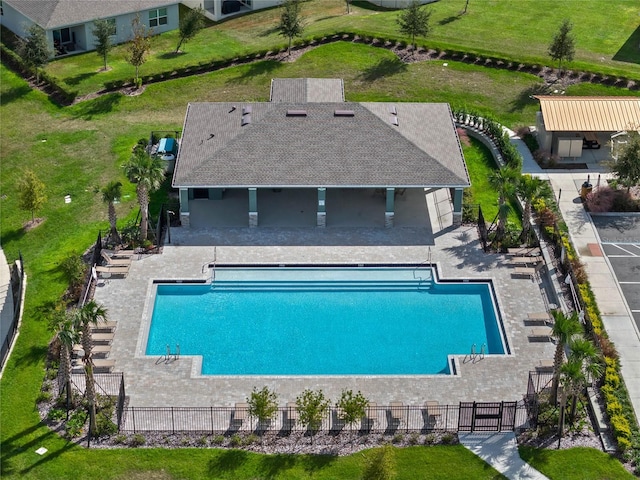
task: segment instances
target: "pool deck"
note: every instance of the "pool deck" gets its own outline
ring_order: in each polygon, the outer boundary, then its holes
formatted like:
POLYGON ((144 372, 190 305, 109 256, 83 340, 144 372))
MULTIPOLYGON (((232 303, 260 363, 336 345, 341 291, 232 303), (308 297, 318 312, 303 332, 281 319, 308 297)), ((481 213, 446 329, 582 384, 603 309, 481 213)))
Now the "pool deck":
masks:
MULTIPOLYGON (((137 407, 164 406, 231 406, 246 399, 254 387, 266 386, 277 392, 281 405, 294 400, 305 388, 322 389, 327 397, 335 402, 344 388, 361 391, 371 401, 384 405, 396 400, 411 405, 422 405, 427 399, 445 404, 456 404, 461 401, 483 401, 520 400, 527 391, 528 374, 540 361, 553 359, 554 344, 546 341, 532 341, 528 337, 531 327, 524 324, 527 313, 543 311, 546 307, 540 284, 528 278, 512 277, 513 268, 503 254, 485 254, 480 247, 476 227, 470 226, 452 227, 446 213, 441 213, 426 226, 390 228, 249 228, 171 229, 172 244, 165 246, 161 255, 142 255, 133 261, 128 277, 122 279, 112 278, 98 284, 94 298, 108 309, 109 319, 118 322, 110 356, 115 362, 115 371, 124 372, 129 405, 137 407), (459 357, 460 375, 339 377, 319 376, 289 377, 229 377, 200 376, 197 365, 190 357, 182 357, 176 361, 164 362, 158 357, 144 357, 142 322, 150 306, 148 298, 153 279, 207 279, 211 274, 206 266, 215 259, 217 264, 312 263, 318 264, 399 263, 419 264, 428 260, 429 254, 444 278, 480 278, 493 280, 512 356, 489 356, 472 362, 459 357)), ((388 341, 402 341, 402 332, 388 341)), ((438 198, 427 198, 427 203, 439 203, 438 198)), ((353 338, 359 342, 367 339, 353 338)))

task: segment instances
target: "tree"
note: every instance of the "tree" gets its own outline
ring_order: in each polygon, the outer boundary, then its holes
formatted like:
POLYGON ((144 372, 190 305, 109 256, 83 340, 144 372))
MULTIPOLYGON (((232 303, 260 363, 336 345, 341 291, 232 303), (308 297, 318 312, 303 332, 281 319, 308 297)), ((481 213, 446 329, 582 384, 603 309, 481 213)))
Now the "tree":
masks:
POLYGON ((71 358, 74 345, 80 341, 80 335, 74 324, 74 319, 65 311, 59 313, 54 320, 54 327, 56 332, 56 336, 60 343, 60 357, 59 374, 66 393, 68 407, 70 403, 71 393, 71 385, 72 363, 71 358))
POLYGON ((343 390, 340 400, 336 403, 336 407, 340 413, 339 416, 350 428, 352 431, 354 423, 365 416, 369 401, 364 397, 360 391, 359 391, 354 395, 352 390, 343 390))
POLYGON ((296 398, 296 410, 298 411, 300 423, 308 428, 311 432, 311 441, 313 444, 313 433, 321 427, 323 418, 327 415, 329 409, 330 401, 324 397, 322 390, 314 391, 305 389, 301 395, 296 398))
POLYGON ((554 323, 552 329, 552 335, 556 341, 556 348, 554 356, 553 379, 551 393, 551 399, 555 404, 557 401, 557 395, 561 372, 561 367, 563 363, 564 348, 574 336, 582 332, 582 327, 579 321, 576 311, 569 317, 559 310, 553 310, 552 315, 554 318, 554 323))
POLYGON ((118 244, 122 243, 117 230, 117 216, 114 202, 120 198, 122 184, 118 181, 110 181, 102 190, 102 198, 103 202, 108 204, 108 213, 110 225, 110 229, 109 238, 113 243, 118 244))
POLYGON ((507 219, 510 207, 506 200, 511 197, 515 190, 516 181, 519 175, 518 171, 510 167, 503 167, 492 173, 489 177, 489 183, 498 193, 499 197, 498 202, 498 223, 496 233, 496 241, 501 242, 505 234, 507 219))
POLYGON ((522 220, 523 225, 523 229, 521 237, 521 241, 525 241, 529 238, 529 234, 531 226, 532 210, 532 203, 539 195, 545 183, 544 181, 528 174, 521 176, 517 185, 516 190, 521 199, 523 200, 524 204, 522 220))
POLYGON ((92 33, 96 39, 95 48, 97 54, 103 58, 104 66, 104 70, 107 71, 107 56, 113 47, 110 36, 115 35, 115 24, 111 21, 104 19, 94 20, 94 26, 92 33))
POLYGON ((265 386, 259 392, 255 386, 250 396, 247 400, 249 407, 248 411, 249 415, 258 419, 259 425, 264 425, 274 418, 278 408, 277 403, 277 394, 269 390, 269 388, 265 386))
POLYGON ((350 5, 352 0, 345 0, 346 6, 346 13, 349 14, 350 14, 350 5))
POLYGON ((285 0, 282 5, 283 9, 279 24, 275 27, 281 36, 288 38, 288 53, 289 55, 293 37, 301 37, 304 30, 304 25, 303 20, 300 14, 301 8, 299 0, 285 0))
POLYGON ((397 18, 397 22, 401 33, 407 35, 411 36, 411 42, 415 51, 417 49, 416 38, 417 36, 426 37, 430 30, 429 19, 430 21, 431 11, 422 7, 417 0, 413 0, 406 8, 402 10, 397 18))
POLYGON ((39 69, 45 66, 48 62, 53 53, 49 46, 45 31, 39 26, 33 23, 27 31, 28 35, 25 39, 21 39, 18 48, 18 52, 25 64, 35 70, 36 78, 36 84, 39 84, 39 69))
POLYGON ((146 62, 146 54, 150 51, 152 30, 148 28, 141 22, 138 14, 132 21, 132 39, 127 47, 126 59, 131 65, 135 67, 135 83, 138 88, 140 86, 139 77, 139 67, 146 62))
POLYGON ((140 240, 143 241, 147 239, 148 229, 148 224, 149 196, 151 192, 159 189, 164 179, 165 171, 161 159, 155 156, 150 156, 144 149, 137 149, 132 155, 129 161, 124 165, 125 173, 131 182, 136 184, 136 191, 141 213, 140 236, 140 240))
POLYGON ((617 157, 610 165, 611 170, 623 185, 627 187, 628 192, 632 186, 640 185, 640 133, 629 130, 627 144, 619 144, 617 157))
POLYGON ((174 53, 178 53, 182 44, 194 38, 197 33, 205 27, 205 20, 204 11, 200 5, 197 8, 188 10, 186 14, 180 19, 179 26, 179 42, 174 53))
POLYGON ((570 62, 574 57, 575 51, 574 38, 571 32, 572 28, 571 22, 567 19, 565 19, 560 26, 553 39, 553 40, 548 49, 548 53, 553 60, 558 62, 558 68, 560 73, 562 74, 562 65, 563 61, 570 62))
POLYGON ((31 212, 33 222, 35 219, 35 213, 47 200, 44 183, 42 183, 32 170, 26 170, 22 179, 19 185, 19 208, 31 212))
POLYGON ((568 376, 572 398, 572 403, 570 415, 570 421, 573 425, 575 418, 578 397, 590 380, 600 377, 602 373, 602 366, 600 353, 593 342, 581 336, 574 336, 568 344, 569 350, 568 360, 564 367, 568 364, 576 364, 580 370, 577 373, 575 365, 562 369, 562 373, 568 376))
POLYGON ((81 342, 84 353, 82 360, 84 365, 86 384, 86 397, 89 413, 89 430, 91 435, 95 435, 96 431, 96 410, 95 406, 96 400, 96 395, 93 371, 92 348, 91 326, 97 325, 101 320, 106 322, 107 316, 107 310, 103 307, 99 305, 93 300, 92 300, 76 311, 74 322, 75 322, 75 328, 81 331, 81 342))

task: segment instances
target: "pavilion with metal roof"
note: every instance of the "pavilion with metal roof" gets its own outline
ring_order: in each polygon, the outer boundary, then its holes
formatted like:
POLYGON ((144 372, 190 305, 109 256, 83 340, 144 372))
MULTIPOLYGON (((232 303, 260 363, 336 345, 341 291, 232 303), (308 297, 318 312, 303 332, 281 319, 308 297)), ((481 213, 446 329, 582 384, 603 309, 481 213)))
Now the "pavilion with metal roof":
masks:
POLYGON ((257 226, 259 215, 258 193, 263 189, 282 191, 286 194, 287 189, 317 189, 317 226, 325 226, 327 221, 327 189, 375 189, 386 197, 384 215, 386 227, 393 226, 395 196, 406 189, 451 188, 456 221, 462 220, 462 190, 471 184, 449 105, 444 103, 344 102, 342 81, 334 79, 277 79, 272 82, 271 102, 226 102, 190 103, 187 108, 172 184, 180 193, 180 216, 183 225, 189 225, 190 202, 196 199, 207 199, 213 202, 224 202, 225 192, 231 189, 248 189, 248 218, 250 226, 257 226))
POLYGON ((592 148, 598 149, 603 145, 611 145, 611 138, 621 132, 631 129, 637 129, 640 125, 640 97, 597 97, 591 96, 587 97, 556 95, 541 95, 533 97, 540 101, 540 109, 538 113, 536 125, 538 139, 541 149, 546 150, 559 157, 582 157, 583 149, 592 148))

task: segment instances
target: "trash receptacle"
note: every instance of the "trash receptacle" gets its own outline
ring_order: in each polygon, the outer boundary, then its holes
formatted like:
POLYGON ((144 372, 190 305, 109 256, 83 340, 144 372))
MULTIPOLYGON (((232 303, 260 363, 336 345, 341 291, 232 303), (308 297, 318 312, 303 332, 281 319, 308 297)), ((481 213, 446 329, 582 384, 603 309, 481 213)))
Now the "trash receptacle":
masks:
POLYGON ((581 200, 585 200, 587 195, 592 191, 593 187, 591 183, 585 181, 582 185, 580 193, 581 200))

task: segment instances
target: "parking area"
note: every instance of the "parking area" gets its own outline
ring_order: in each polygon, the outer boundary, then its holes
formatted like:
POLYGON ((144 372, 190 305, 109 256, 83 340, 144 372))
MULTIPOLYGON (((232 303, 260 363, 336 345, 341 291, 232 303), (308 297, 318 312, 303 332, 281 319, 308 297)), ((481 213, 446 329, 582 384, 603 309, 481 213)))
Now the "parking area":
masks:
POLYGON ((633 316, 636 325, 640 331, 640 215, 629 214, 627 215, 592 215, 593 223, 599 235, 603 254, 607 257, 621 290, 633 316))

